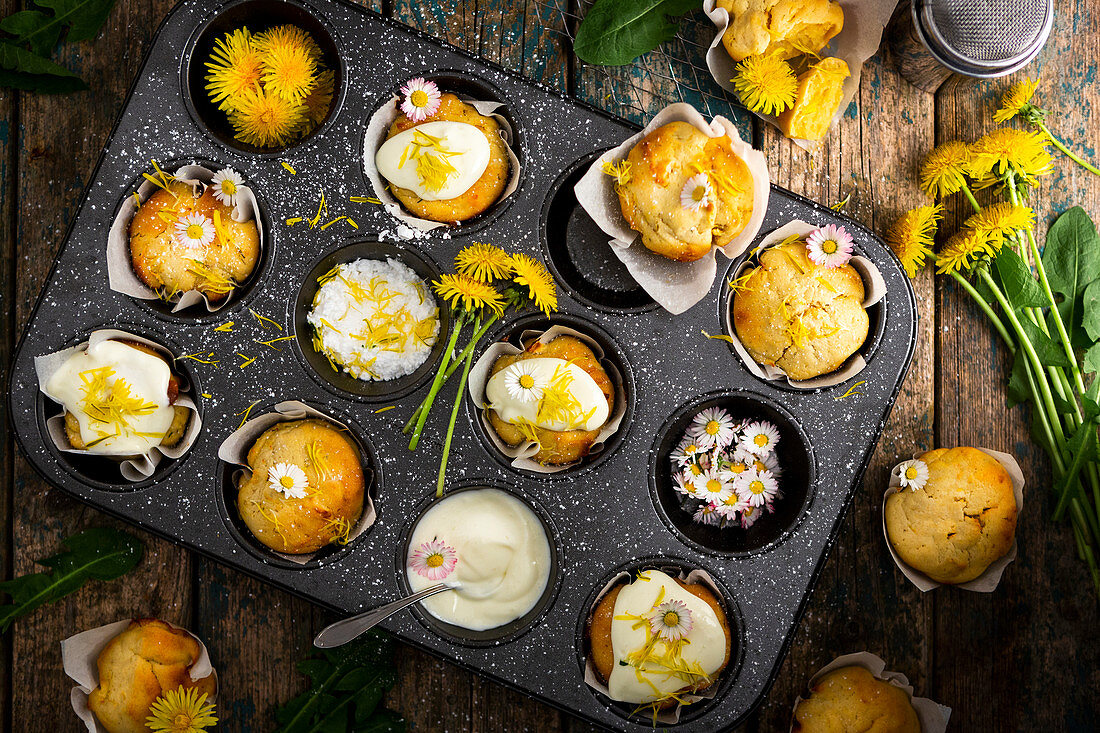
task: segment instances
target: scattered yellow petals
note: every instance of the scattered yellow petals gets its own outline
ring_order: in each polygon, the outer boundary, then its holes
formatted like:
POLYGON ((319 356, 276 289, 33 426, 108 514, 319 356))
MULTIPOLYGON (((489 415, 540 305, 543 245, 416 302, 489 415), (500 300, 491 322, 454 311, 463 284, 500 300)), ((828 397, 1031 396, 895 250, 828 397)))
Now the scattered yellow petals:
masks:
POLYGON ((368 203, 380 205, 382 202, 378 198, 366 196, 350 196, 349 201, 356 203, 368 203))
POLYGON ((267 330, 266 323, 269 323, 275 326, 278 330, 283 331, 283 326, 277 322, 260 314, 255 310, 250 308, 250 313, 258 320, 261 327, 265 330, 267 330))
POLYGON ((234 321, 228 321, 214 328, 215 331, 222 332, 233 332, 234 321))
POLYGON ((359 226, 354 220, 349 217, 345 217, 348 224, 352 226, 354 229, 358 230, 359 226))
POLYGON ((374 410, 374 414, 379 414, 396 408, 396 405, 391 405, 374 410))
POLYGON ((834 397, 835 400, 841 400, 854 395, 861 395, 865 394, 857 389, 860 386, 866 384, 866 380, 861 380, 856 382, 842 395, 834 397))
POLYGON ((323 231, 334 224, 342 220, 346 219, 346 216, 340 216, 334 219, 333 219, 320 227, 320 231, 323 231))
POLYGON ((711 335, 705 330, 701 330, 701 332, 706 338, 716 340, 724 341, 731 344, 735 342, 733 340, 730 336, 723 334, 711 335))
POLYGON ((175 357, 176 360, 187 359, 206 365, 215 365, 221 362, 218 360, 211 360, 215 352, 210 352, 206 354, 202 354, 200 351, 195 353, 182 355, 175 357))
POLYGON ((247 421, 252 409, 258 404, 259 404, 260 400, 256 400, 249 405, 243 412, 235 413, 233 415, 242 415, 242 419, 237 429, 239 430, 245 423, 247 421))
POLYGON ((293 217, 286 219, 285 223, 289 226, 292 226, 301 222, 304 219, 301 217, 293 217))
POLYGON ((200 393, 202 397, 209 399, 212 398, 213 395, 209 393, 204 392, 200 393))
POLYGON ((278 342, 290 340, 295 338, 295 336, 291 335, 289 336, 280 337, 266 341, 264 341, 253 339, 255 343, 267 346, 277 351, 282 351, 274 344, 278 342))
POLYGON ((248 366, 255 361, 256 361, 257 357, 249 357, 239 352, 235 352, 244 360, 239 366, 239 368, 243 369, 248 366))
POLYGON ((297 171, 286 161, 281 161, 281 165, 292 175, 297 175, 297 171))

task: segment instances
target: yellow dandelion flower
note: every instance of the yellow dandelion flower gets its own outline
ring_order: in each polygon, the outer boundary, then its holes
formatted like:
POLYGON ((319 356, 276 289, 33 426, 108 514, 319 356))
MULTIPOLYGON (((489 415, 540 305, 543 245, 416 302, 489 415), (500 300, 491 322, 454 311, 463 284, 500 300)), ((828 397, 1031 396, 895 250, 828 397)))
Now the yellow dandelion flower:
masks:
POLYGON ((460 273, 482 282, 489 282, 506 277, 512 272, 512 258, 501 249, 491 244, 475 242, 461 250, 455 259, 456 270, 460 273))
POLYGON ((515 283, 527 289, 529 299, 534 302, 535 306, 548 315, 553 311, 557 310, 557 295, 556 288, 553 278, 544 265, 540 262, 526 255, 518 254, 512 256, 513 279, 515 283))
POLYGON ((988 237, 1001 239, 1019 230, 1033 228, 1035 221, 1034 211, 1030 207, 1015 205, 1008 203, 998 203, 986 207, 969 218, 963 225, 967 228, 985 233, 988 237))
POLYGON ((315 60, 319 60, 321 55, 321 49, 311 35, 302 28, 288 24, 273 27, 260 33, 255 36, 257 47, 262 51, 269 52, 273 50, 302 49, 311 55, 315 60))
POLYGON ((969 166, 969 176, 976 180, 979 187, 985 187, 1000 180, 1012 172, 1028 185, 1034 185, 1037 176, 1050 174, 1053 167, 1053 161, 1046 147, 1048 139, 1043 133, 1031 132, 1009 128, 1000 128, 985 135, 970 145, 971 160, 969 166))
POLYGON ((737 64, 735 76, 732 80, 743 103, 752 111, 767 114, 779 114, 794 105, 797 91, 797 79, 790 64, 776 54, 750 55, 737 64))
POLYGON ((952 141, 936 147, 925 158, 921 166, 919 177, 919 187, 930 197, 945 197, 962 189, 966 183, 965 179, 970 161, 970 150, 966 144, 958 141, 952 141))
POLYGON ((200 694, 196 688, 186 688, 182 685, 176 690, 170 690, 158 697, 149 710, 150 714, 146 721, 146 726, 155 733, 201 733, 218 722, 214 704, 206 702, 207 693, 200 694))
POLYGON ((280 147, 287 144, 293 137, 294 132, 303 119, 303 107, 295 104, 275 94, 269 93, 257 86, 238 97, 236 109, 230 113, 230 120, 235 130, 235 136, 239 141, 262 148, 269 147, 280 147))
POLYGON ((307 134, 326 119, 332 104, 334 92, 335 73, 331 70, 320 71, 317 77, 317 83, 304 99, 306 123, 304 126, 307 130, 302 134, 307 134))
POLYGON ((263 70, 262 80, 266 90, 294 103, 301 103, 317 84, 317 71, 318 57, 301 37, 309 39, 305 32, 291 26, 281 26, 257 37, 257 46, 262 54, 263 70), (288 28, 298 32, 280 32, 288 28))
POLYGON ((986 233, 968 229, 964 229, 950 237, 936 256, 937 262, 937 273, 943 274, 968 270, 978 261, 987 256, 993 256, 999 249, 999 245, 993 244, 986 233))
POLYGON ((888 229, 885 235, 885 239, 899 259, 909 277, 913 278, 923 266, 926 258, 931 252, 934 238, 943 208, 940 204, 935 206, 923 206, 907 212, 888 229))
POLYGON ((219 108, 226 111, 234 110, 236 97, 252 89, 260 82, 262 74, 262 56, 255 46, 253 36, 247 28, 241 28, 216 40, 210 59, 204 63, 208 71, 206 78, 206 89, 212 102, 218 104, 219 108))
POLYGON ((995 123, 1002 124, 1022 113, 1026 115, 1033 107, 1030 103, 1039 83, 1039 79, 1018 82, 1012 85, 1001 98, 1001 103, 993 118, 995 123))
POLYGON ((454 307, 460 307, 465 310, 470 311, 488 308, 498 314, 502 314, 505 306, 505 301, 498 291, 490 285, 463 274, 445 274, 437 281, 433 282, 433 289, 446 301, 454 307))

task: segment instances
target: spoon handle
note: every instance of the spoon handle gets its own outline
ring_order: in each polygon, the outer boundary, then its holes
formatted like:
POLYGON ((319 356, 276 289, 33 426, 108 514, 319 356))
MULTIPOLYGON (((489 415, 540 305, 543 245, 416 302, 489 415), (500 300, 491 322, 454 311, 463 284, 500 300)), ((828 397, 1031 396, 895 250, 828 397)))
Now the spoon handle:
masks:
POLYGON ((439 583, 406 597, 336 622, 323 629, 314 639, 313 645, 318 648, 333 648, 351 641, 376 625, 389 616, 412 605, 420 600, 453 588, 449 584, 439 583))

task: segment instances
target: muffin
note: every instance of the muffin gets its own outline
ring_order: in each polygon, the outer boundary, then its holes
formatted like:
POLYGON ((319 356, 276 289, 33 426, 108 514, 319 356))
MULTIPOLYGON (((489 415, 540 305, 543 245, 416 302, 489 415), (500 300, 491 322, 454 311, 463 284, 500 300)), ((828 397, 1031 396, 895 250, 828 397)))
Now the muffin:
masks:
POLYGON ((630 150, 626 158, 627 174, 619 178, 616 188, 622 212, 630 227, 640 233, 643 245, 657 254, 675 261, 690 262, 706 256, 712 248, 724 246, 745 229, 753 213, 753 180, 747 164, 732 150, 732 141, 728 136, 710 137, 689 123, 676 120, 651 131, 630 150))
POLYGON ((191 678, 190 671, 201 655, 201 646, 191 635, 156 619, 139 619, 131 622, 127 628, 107 644, 98 656, 97 663, 99 685, 88 695, 88 706, 102 727, 110 733, 149 733, 145 721, 154 702, 165 692, 176 690, 181 686, 211 696, 216 693, 217 683, 213 674, 197 680, 191 678))
POLYGON ((904 562, 939 583, 957 584, 976 579, 992 563, 1006 554, 1012 546, 1017 522, 1017 509, 1012 478, 995 458, 980 450, 968 447, 931 450, 919 458, 928 467, 928 478, 923 487, 914 490, 903 489, 887 497, 885 508, 885 524, 890 543, 904 562))
POLYGON ((232 217, 233 208, 218 201, 213 186, 197 187, 169 178, 165 185, 139 206, 129 226, 129 242, 131 263, 138 278, 166 300, 172 300, 181 293, 194 290, 200 292, 212 303, 220 302, 251 275, 259 258, 259 233, 255 221, 236 222, 232 217))
POLYGON ((843 29, 844 15, 841 5, 830 0, 717 0, 717 7, 726 10, 730 17, 729 25, 723 36, 723 44, 730 56, 738 62, 751 55, 774 53, 785 59, 804 53, 818 53, 843 29))
POLYGON ((487 417, 492 428, 504 443, 514 447, 526 441, 537 441, 539 448, 534 460, 545 465, 562 465, 572 463, 586 457, 613 411, 616 398, 611 380, 590 347, 574 336, 562 335, 544 343, 535 338, 521 354, 501 356, 493 363, 485 393, 487 417))
POLYGON ((441 95, 438 110, 425 119, 416 122, 400 111, 388 130, 387 139, 375 156, 379 172, 389 183, 390 190, 406 210, 418 217, 443 223, 456 224, 483 213, 502 196, 509 180, 511 167, 506 141, 502 138, 500 124, 492 117, 483 115, 453 94, 447 93, 441 95), (421 127, 422 135, 410 132, 421 127), (484 170, 477 178, 473 175, 480 169, 484 170))
POLYGON ((849 67, 843 60, 833 57, 827 57, 814 64, 798 76, 797 90, 794 105, 778 116, 778 125, 785 137, 809 140, 820 140, 825 136, 842 100, 844 82, 850 75, 849 67))
POLYGON ((256 538, 272 550, 288 554, 306 554, 314 552, 332 543, 346 543, 363 510, 366 487, 359 449, 342 429, 320 419, 307 419, 278 423, 262 433, 248 452, 247 461, 252 474, 239 485, 237 505, 241 518, 256 538))
POLYGON ((699 583, 688 583, 657 570, 644 570, 630 582, 617 584, 596 603, 586 627, 589 660, 599 680, 607 686, 612 699, 622 702, 654 705, 657 710, 676 706, 680 694, 700 692, 713 685, 729 662, 731 654, 731 631, 722 607, 712 589, 699 583), (669 669, 694 671, 669 674, 669 669), (688 643, 680 644, 678 639, 686 639, 688 643), (623 642, 624 649, 615 645, 623 642))
POLYGON ((190 411, 185 407, 176 405, 180 383, 164 356, 149 346, 133 340, 111 339, 89 345, 86 349, 71 356, 48 380, 45 391, 62 403, 66 438, 73 449, 84 450, 106 456, 138 456, 157 446, 169 448, 176 446, 184 436, 190 419, 190 411))
POLYGON ((863 306, 864 286, 860 274, 849 264, 826 268, 811 261, 804 241, 795 241, 764 249, 759 258, 759 265, 745 272, 735 290, 732 308, 733 325, 738 337, 753 359, 759 363, 780 368, 791 380, 802 381, 833 372, 862 347, 868 335, 869 319, 863 306))
POLYGON ((853 730, 869 733, 921 733, 920 721, 905 690, 875 677, 865 668, 858 666, 847 666, 833 670, 819 678, 810 688, 810 696, 799 701, 795 709, 792 731, 796 733, 848 733, 853 730))

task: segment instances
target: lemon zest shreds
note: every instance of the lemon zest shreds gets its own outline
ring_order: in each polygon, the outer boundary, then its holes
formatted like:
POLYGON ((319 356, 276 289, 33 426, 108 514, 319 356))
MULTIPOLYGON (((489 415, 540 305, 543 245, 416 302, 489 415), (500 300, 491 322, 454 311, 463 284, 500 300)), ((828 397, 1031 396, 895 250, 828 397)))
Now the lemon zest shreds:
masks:
POLYGON ((941 204, 934 206, 923 206, 905 213, 886 232, 884 238, 901 262, 909 278, 915 277, 918 270, 923 267, 925 260, 931 253, 934 238, 943 208, 941 204))
POLYGON ((621 186, 627 185, 631 181, 632 175, 630 161, 624 159, 618 162, 610 161, 606 161, 602 164, 601 169, 605 174, 615 179, 616 185, 621 186))
POLYGON ((261 86, 256 86, 238 95, 235 107, 229 114, 229 119, 235 130, 235 137, 242 142, 260 148, 285 146, 292 138, 295 130, 303 118, 303 108, 277 94, 264 90, 261 86))
POLYGON ((789 63, 776 54, 755 54, 747 57, 737 64, 732 81, 743 103, 752 111, 767 114, 778 114, 795 105, 797 90, 797 79, 789 63))
POLYGON ((481 282, 489 282, 506 277, 512 273, 513 265, 512 258, 501 249, 491 244, 476 242, 461 250, 455 258, 455 267, 458 272, 469 276, 481 282))
POLYGON ((233 326, 235 325, 233 321, 228 321, 214 328, 214 330, 218 332, 233 332, 233 326))
POLYGON ((723 341, 730 343, 734 343, 733 339, 729 336, 724 334, 720 334, 712 335, 705 330, 701 330, 701 333, 708 339, 723 341))
POLYGON ((971 159, 970 148, 964 143, 957 141, 951 141, 936 147, 925 157, 919 172, 919 187, 930 197, 945 197, 962 189, 966 184, 965 178, 968 172, 971 159))
POLYGON ((318 440, 312 440, 306 446, 306 451, 309 462, 314 468, 320 478, 323 478, 327 473, 329 469, 329 465, 325 457, 323 448, 318 440))
POLYGON ((283 326, 275 321, 262 315, 253 309, 249 309, 249 311, 257 320, 263 329, 267 331, 266 323, 269 323, 276 327, 279 331, 283 331, 283 326))
POLYGON ((234 413, 234 415, 242 415, 242 419, 237 429, 239 430, 247 421, 252 410, 258 403, 259 405, 260 400, 256 400, 249 405, 244 411, 238 413, 234 413))
POLYGON ((557 310, 558 304, 556 287, 552 276, 542 263, 524 254, 516 254, 511 257, 514 282, 526 289, 529 299, 542 311, 547 315, 557 310))
POLYGON ((751 268, 736 278, 726 281, 729 287, 734 294, 741 292, 755 292, 757 288, 753 288, 748 285, 749 280, 752 278, 756 271, 756 268, 751 268))
POLYGON ((993 255, 999 246, 995 248, 991 245, 991 241, 986 233, 973 230, 964 229, 949 238, 936 256, 937 262, 937 273, 944 274, 969 270, 978 261, 985 257, 993 255))
POLYGON ((291 175, 297 175, 296 171, 288 162, 284 161, 280 161, 283 168, 287 170, 291 175))
POLYGON ((262 68, 261 54, 253 42, 254 38, 247 28, 240 28, 216 40, 210 61, 204 62, 207 69, 206 88, 211 100, 223 111, 232 111, 235 107, 237 99, 244 93, 254 88, 261 82, 262 68))
POLYGON ((988 233, 989 235, 1002 238, 1022 229, 1031 229, 1035 223, 1035 215, 1031 208, 1003 202, 986 206, 979 212, 967 219, 964 225, 967 228, 988 233))
POLYGON ((854 395, 861 395, 865 394, 857 389, 859 386, 866 384, 866 380, 860 380, 851 385, 851 386, 844 394, 834 397, 834 400, 841 400, 854 395))
POLYGON ((1014 83, 1002 96, 1000 106, 994 114, 993 119, 995 123, 1002 124, 1022 113, 1027 113, 1032 106, 1030 103, 1039 83, 1038 78, 1014 83))
POLYGON ((1049 139, 1043 133, 1026 131, 1009 128, 1000 128, 985 135, 970 145, 971 158, 969 168, 969 176, 980 181, 981 188, 995 183, 1012 172, 1025 184, 1034 186, 1036 177, 1049 174, 1053 169, 1053 160, 1046 146, 1049 139))
POLYGON ((156 699, 147 711, 151 714, 146 718, 146 727, 154 733, 201 733, 218 722, 215 705, 207 700, 207 693, 200 693, 196 687, 189 688, 181 685, 175 690, 168 690, 156 699))
POLYGON ((458 274, 443 274, 439 280, 433 282, 433 289, 446 301, 454 307, 460 307, 469 311, 474 311, 483 308, 488 308, 499 315, 503 313, 505 305, 505 301, 498 291, 490 285, 476 280, 466 275, 458 274))

